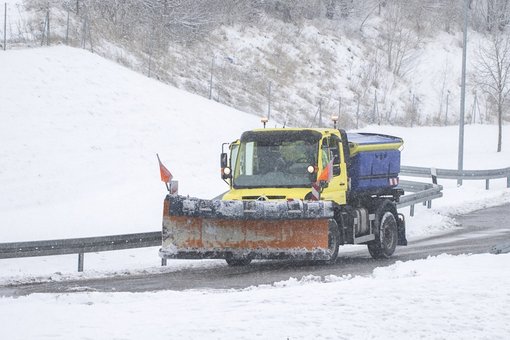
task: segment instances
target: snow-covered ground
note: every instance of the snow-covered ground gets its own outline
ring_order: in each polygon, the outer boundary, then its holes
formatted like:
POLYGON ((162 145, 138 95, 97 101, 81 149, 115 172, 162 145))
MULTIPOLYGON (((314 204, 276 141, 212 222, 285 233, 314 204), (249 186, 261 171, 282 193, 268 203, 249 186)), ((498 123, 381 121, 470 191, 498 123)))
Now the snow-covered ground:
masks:
MULTIPOLYGON (((159 83, 83 50, 64 47, 53 47, 28 50, 9 50, 0 55, 0 242, 91 236, 158 230, 161 223, 161 210, 165 189, 159 178, 156 151, 180 183, 180 193, 201 197, 213 197, 228 189, 219 177, 219 155, 222 142, 231 142, 245 130, 260 126, 258 118, 159 83)), ((240 291, 198 291, 127 294, 76 293, 0 299, 0 318, 3 332, 11 338, 138 338, 142 337, 209 338, 328 338, 386 338, 394 334, 409 338, 503 338, 510 333, 508 319, 510 264, 508 255, 478 255, 454 257, 444 256, 377 269, 371 277, 359 278, 306 278, 240 291), (16 326, 19 318, 29 321, 33 327, 16 326)), ((76 273, 76 255, 0 260, 0 283, 69 279, 131 273, 169 271, 192 266, 225 266, 224 261, 170 261, 167 268, 160 268, 156 248, 85 255, 85 273, 76 273)), ((440 181, 444 186, 444 197, 433 202, 433 209, 417 206, 416 217, 407 216, 409 240, 456 228, 452 215, 510 201, 510 191, 503 179, 492 181, 488 192, 483 181, 467 182, 459 189, 454 181, 440 181)), ((363 130, 398 135, 405 139, 402 164, 445 168, 456 168, 458 127, 405 128, 390 126, 372 126, 363 130)), ((497 127, 486 125, 466 126, 465 169, 484 169, 510 166, 510 127, 504 126, 503 152, 495 153, 497 127)))
POLYGON ((418 261, 400 262, 385 268, 377 268, 369 277, 344 277, 328 276, 324 278, 310 276, 242 290, 172 291, 140 293, 105 293, 37 294, 25 297, 0 299, 0 319, 2 323, 2 334, 9 339, 275 339, 507 339, 510 333, 510 255, 485 255, 441 256, 418 261))

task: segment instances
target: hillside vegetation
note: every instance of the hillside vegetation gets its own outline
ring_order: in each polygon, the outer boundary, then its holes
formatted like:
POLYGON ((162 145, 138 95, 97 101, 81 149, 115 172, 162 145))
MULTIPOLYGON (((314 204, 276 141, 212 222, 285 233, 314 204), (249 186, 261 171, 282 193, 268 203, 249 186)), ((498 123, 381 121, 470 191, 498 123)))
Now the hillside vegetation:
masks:
MULTIPOLYGON (((329 124, 330 115, 339 115, 341 125, 350 128, 366 124, 431 125, 446 125, 458 122, 459 111, 462 44, 463 1, 413 0, 375 1, 322 0, 304 1, 276 0, 255 1, 241 0, 70 0, 66 1, 26 0, 22 9, 25 13, 11 32, 11 43, 54 44, 63 43, 88 49, 156 79, 256 115, 270 115, 274 124, 314 126, 329 124)), ((488 123, 507 118, 507 103, 495 94, 491 74, 484 74, 483 49, 491 47, 491 41, 501 39, 507 44, 508 1, 470 0, 469 4, 468 79, 466 106, 466 122, 488 123)), ((507 96, 506 86, 502 91, 507 96)))

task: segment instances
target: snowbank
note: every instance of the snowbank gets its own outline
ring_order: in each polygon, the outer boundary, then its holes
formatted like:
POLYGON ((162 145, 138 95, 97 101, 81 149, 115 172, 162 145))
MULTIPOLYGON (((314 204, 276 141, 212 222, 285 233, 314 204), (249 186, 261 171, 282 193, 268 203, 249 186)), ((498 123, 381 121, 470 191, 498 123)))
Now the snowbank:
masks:
MULTIPOLYGON (((3 322, 2 333, 13 339, 51 338, 56 339, 82 338, 169 339, 226 339, 311 339, 315 338, 360 339, 420 338, 425 339, 504 339, 510 334, 509 290, 510 282, 510 254, 503 255, 443 256, 403 263, 399 262, 389 267, 376 269, 370 277, 328 277, 324 280, 311 276, 298 280, 292 279, 269 286, 253 287, 243 290, 140 293, 105 293, 37 294, 25 297, 0 299, 0 318, 3 322)), ((78 291, 88 289, 81 286, 78 291)))

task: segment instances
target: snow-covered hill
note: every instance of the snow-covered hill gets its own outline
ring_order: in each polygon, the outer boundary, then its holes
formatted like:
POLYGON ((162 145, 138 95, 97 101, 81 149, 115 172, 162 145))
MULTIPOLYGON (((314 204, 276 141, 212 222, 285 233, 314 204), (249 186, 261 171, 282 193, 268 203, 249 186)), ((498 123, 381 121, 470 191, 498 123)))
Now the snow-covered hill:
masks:
MULTIPOLYGON (((458 121, 459 113, 462 42, 460 30, 453 28, 447 33, 433 21, 438 18, 417 12, 409 22, 396 24, 396 31, 387 32, 390 6, 385 4, 376 15, 369 1, 365 1, 356 15, 338 20, 302 19, 289 22, 269 13, 260 13, 258 19, 241 23, 219 24, 205 34, 184 43, 170 40, 179 38, 167 32, 162 37, 154 36, 137 21, 123 23, 138 39, 120 35, 119 21, 130 19, 120 14, 131 12, 136 5, 128 3, 90 1, 76 14, 74 3, 50 1, 51 29, 50 43, 84 47, 135 70, 185 90, 259 116, 267 114, 270 100, 271 115, 287 125, 313 126, 319 123, 319 107, 324 120, 333 114, 339 114, 342 124, 351 128, 371 123, 411 126, 416 125, 451 125, 458 121), (391 35, 396 48, 391 59, 383 40, 391 35), (403 58, 399 72, 392 72, 388 61, 403 58), (84 35, 84 26, 92 31, 84 35), (404 34, 398 29, 406 26, 404 34), (157 48, 153 47, 157 42, 162 44, 157 48)), ((8 0, 8 48, 31 45, 39 46, 43 40, 43 23, 47 15, 45 3, 37 0, 24 1, 28 11, 21 4, 21 0, 8 0)), ((476 52, 486 39, 474 30, 470 30, 468 45, 468 75, 466 109, 466 120, 487 123, 495 122, 495 111, 486 102, 482 89, 477 87, 476 64, 476 52)), ((454 28, 458 24, 456 17, 449 19, 454 28)), ((433 12, 443 18, 447 12, 433 12)), ((415 3, 408 8, 420 9, 415 3)), ((457 8, 453 3, 445 7, 457 8)))
POLYGON ((179 181, 181 192, 204 197, 211 197, 228 189, 219 177, 219 156, 222 142, 230 142, 244 130, 260 126, 257 116, 249 115, 150 79, 84 50, 64 47, 8 51, 0 55, 0 139, 0 207, 2 241, 37 239, 155 230, 160 224, 161 200, 166 189, 160 181, 156 152, 179 181))
MULTIPOLYGON (((424 125, 451 125, 458 121, 459 113, 461 65, 462 49, 460 43, 461 35, 443 33, 425 39, 410 52, 401 74, 397 76, 386 68, 384 51, 376 47, 380 44, 380 27, 375 23, 366 34, 356 31, 352 32, 341 26, 328 26, 323 23, 307 22, 300 26, 270 20, 262 27, 242 26, 222 27, 214 31, 209 38, 186 47, 175 45, 169 46, 169 53, 162 62, 168 68, 158 76, 176 86, 204 96, 208 95, 212 58, 214 63, 213 99, 258 115, 267 115, 269 85, 271 88, 271 115, 290 125, 319 125, 319 104, 324 123, 333 115, 339 115, 342 122, 350 127, 362 126, 368 123, 394 124, 403 126, 424 125)), ((478 34, 471 34, 469 47, 470 65, 469 71, 472 72, 473 55, 479 45, 481 38, 478 34)), ((466 103, 467 115, 471 115, 475 89, 473 82, 469 82, 466 103)), ((100 53, 115 60, 122 50, 104 48, 100 53)), ((477 112, 476 122, 490 122, 490 116, 481 118, 477 112)), ((142 58, 139 63, 144 66, 147 62, 142 58)), ((479 90, 478 101, 482 98, 479 90)), ((139 67, 140 72, 148 73, 139 67)))

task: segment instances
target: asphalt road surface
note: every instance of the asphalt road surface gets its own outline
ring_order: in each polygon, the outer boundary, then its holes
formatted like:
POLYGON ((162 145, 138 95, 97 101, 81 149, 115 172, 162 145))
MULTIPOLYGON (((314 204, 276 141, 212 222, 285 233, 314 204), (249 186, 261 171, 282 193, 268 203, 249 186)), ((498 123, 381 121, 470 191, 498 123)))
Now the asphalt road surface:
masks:
POLYGON ((0 296, 20 296, 35 293, 55 293, 85 291, 118 292, 140 292, 166 290, 204 289, 208 288, 217 289, 242 288, 264 284, 271 284, 278 281, 287 280, 292 277, 299 278, 310 274, 323 277, 327 275, 368 275, 377 267, 390 265, 397 261, 415 260, 445 253, 449 254, 486 253, 494 251, 495 247, 510 247, 510 205, 507 205, 480 210, 455 218, 461 224, 453 232, 411 242, 407 247, 398 247, 394 256, 387 260, 373 260, 365 247, 350 247, 349 251, 341 253, 336 263, 331 265, 318 265, 317 263, 300 261, 258 261, 244 267, 230 267, 223 265, 200 269, 188 269, 172 272, 72 281, 24 284, 16 286, 0 287, 0 296))

